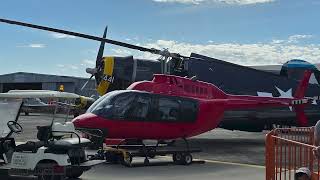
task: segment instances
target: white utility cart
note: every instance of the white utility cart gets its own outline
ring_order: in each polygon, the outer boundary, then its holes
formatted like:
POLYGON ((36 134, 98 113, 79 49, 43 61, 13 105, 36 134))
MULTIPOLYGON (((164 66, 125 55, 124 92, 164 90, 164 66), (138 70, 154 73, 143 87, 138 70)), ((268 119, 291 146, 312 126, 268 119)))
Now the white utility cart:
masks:
POLYGON ((72 93, 53 91, 18 91, 15 93, 0 93, 0 168, 1 172, 0 176, 10 176, 14 175, 23 176, 28 176, 33 175, 38 177, 38 179, 55 179, 76 178, 81 176, 83 172, 88 170, 94 165, 104 162, 104 160, 88 160, 86 153, 85 148, 91 144, 90 140, 81 137, 76 131, 73 123, 67 121, 68 112, 73 101, 80 96, 72 93), (23 132, 23 127, 18 123, 19 113, 23 104, 23 98, 47 98, 54 99, 54 104, 56 107, 53 114, 53 118, 51 124, 46 126, 34 126, 37 131, 37 141, 30 141, 17 145, 15 139, 11 136, 15 133, 19 134, 23 132), (62 106, 66 109, 66 121, 62 123, 54 121, 57 109, 62 106))

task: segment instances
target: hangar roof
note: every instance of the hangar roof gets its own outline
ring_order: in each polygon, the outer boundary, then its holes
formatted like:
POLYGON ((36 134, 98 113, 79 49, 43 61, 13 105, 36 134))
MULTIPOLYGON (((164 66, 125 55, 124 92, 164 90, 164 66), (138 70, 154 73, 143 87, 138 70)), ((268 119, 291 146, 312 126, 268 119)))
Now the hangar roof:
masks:
POLYGON ((45 74, 32 73, 24 72, 17 72, 13 73, 0 75, 0 83, 17 83, 22 82, 20 83, 43 82, 74 82, 80 80, 87 80, 87 78, 78 77, 66 76, 53 75, 45 74))

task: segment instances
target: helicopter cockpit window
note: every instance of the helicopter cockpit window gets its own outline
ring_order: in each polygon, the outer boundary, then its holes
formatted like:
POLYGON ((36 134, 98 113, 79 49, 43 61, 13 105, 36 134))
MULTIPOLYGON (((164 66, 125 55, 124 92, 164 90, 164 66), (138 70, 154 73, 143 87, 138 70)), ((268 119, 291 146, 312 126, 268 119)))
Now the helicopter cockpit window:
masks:
POLYGON ((156 112, 156 119, 160 121, 179 121, 180 117, 180 105, 178 101, 174 99, 168 98, 159 98, 158 101, 158 108, 156 112))
POLYGON ((112 100, 117 94, 119 94, 118 92, 114 91, 115 92, 110 92, 101 97, 97 100, 88 108, 87 112, 90 112, 94 114, 101 115, 103 117, 107 118, 111 116, 111 110, 112 104, 111 106, 112 100))
POLYGON ((147 118, 148 118, 150 106, 151 106, 151 97, 146 95, 141 94, 137 94, 135 97, 135 98, 129 109, 127 114, 127 118, 131 120, 144 120, 147 118))
POLYGON ((132 107, 135 96, 134 94, 130 93, 125 93, 116 97, 113 103, 112 114, 112 118, 115 119, 126 119, 128 115, 129 111, 131 108, 132 107))

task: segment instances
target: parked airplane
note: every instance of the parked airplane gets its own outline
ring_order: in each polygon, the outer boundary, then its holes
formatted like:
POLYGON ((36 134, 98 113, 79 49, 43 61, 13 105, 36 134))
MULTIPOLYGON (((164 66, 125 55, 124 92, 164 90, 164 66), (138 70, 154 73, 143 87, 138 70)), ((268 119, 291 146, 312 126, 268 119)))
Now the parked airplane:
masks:
POLYGON ((95 100, 95 99, 89 97, 81 96, 77 94, 72 93, 55 91, 45 90, 11 90, 7 93, 0 93, 2 96, 7 97, 11 97, 22 98, 23 100, 23 105, 21 109, 21 112, 25 113, 25 115, 29 115, 29 113, 36 112, 52 112, 55 107, 55 101, 50 100, 50 98, 47 98, 48 102, 49 103, 45 103, 41 101, 41 94, 42 94, 46 97, 50 95, 54 98, 58 95, 60 96, 65 95, 67 100, 70 96, 73 97, 72 102, 68 102, 73 104, 73 108, 71 108, 71 110, 75 117, 79 115, 79 114, 83 114, 88 108, 95 100))

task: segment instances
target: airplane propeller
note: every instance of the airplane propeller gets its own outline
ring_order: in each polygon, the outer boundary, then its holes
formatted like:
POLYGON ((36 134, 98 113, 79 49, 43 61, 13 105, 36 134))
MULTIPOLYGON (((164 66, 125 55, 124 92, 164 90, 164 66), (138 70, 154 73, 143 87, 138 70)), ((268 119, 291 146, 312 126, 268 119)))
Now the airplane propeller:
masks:
MULTIPOLYGON (((83 86, 82 85, 81 91, 85 88, 92 78, 95 76, 96 82, 100 82, 101 78, 102 77, 98 75, 100 74, 103 74, 103 60, 102 62, 104 50, 105 44, 105 42, 102 42, 101 40, 101 42, 98 53, 96 59, 96 64, 95 68, 88 68, 87 67, 86 72, 92 75, 90 77, 86 82, 83 86)), ((103 38, 106 38, 107 30, 108 30, 108 26, 106 26, 104 31, 103 38)))

